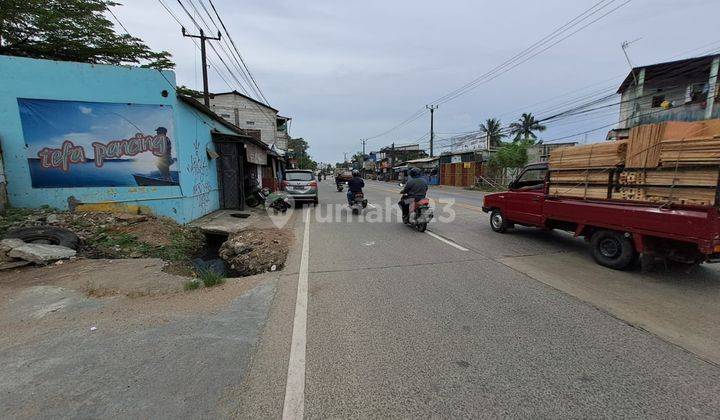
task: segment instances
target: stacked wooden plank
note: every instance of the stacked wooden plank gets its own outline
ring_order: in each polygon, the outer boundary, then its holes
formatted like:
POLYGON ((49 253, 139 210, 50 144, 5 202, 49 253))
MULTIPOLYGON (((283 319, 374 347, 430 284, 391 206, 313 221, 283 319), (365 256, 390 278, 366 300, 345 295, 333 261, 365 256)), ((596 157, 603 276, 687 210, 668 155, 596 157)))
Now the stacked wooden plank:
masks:
POLYGON ((583 184, 587 183, 592 184, 607 184, 609 181, 609 172, 602 170, 566 170, 562 171, 554 171, 550 172, 550 182, 553 184, 583 184))
POLYGON ((715 205, 720 168, 720 119, 694 122, 667 122, 640 126, 631 128, 629 140, 558 149, 551 153, 549 164, 550 195, 588 199, 609 199, 650 203, 704 206, 715 205))
POLYGON ((703 137, 672 139, 663 140, 661 144, 660 163, 663 167, 682 166, 711 165, 717 165, 720 161, 720 135, 713 137, 703 137))
POLYGON ((665 122, 660 124, 649 124, 635 127, 631 129, 627 149, 627 153, 625 162, 625 166, 631 168, 653 168, 657 167, 660 161, 661 148, 660 145, 666 126, 665 122))
POLYGON ((718 168, 704 168, 659 168, 640 170, 625 170, 619 174, 619 181, 620 187, 617 192, 613 194, 613 198, 631 201, 706 206, 715 204, 716 188, 720 172, 718 168))
POLYGON ((587 186, 584 184, 574 184, 576 185, 568 184, 563 185, 557 184, 550 184, 549 195, 553 196, 562 197, 580 198, 585 199, 608 199, 608 190, 607 186, 587 186))
POLYGON ((549 162, 549 167, 551 171, 560 170, 578 170, 594 168, 611 168, 625 163, 627 148, 627 140, 599 143, 583 146, 566 147, 553 150, 550 155, 549 162))

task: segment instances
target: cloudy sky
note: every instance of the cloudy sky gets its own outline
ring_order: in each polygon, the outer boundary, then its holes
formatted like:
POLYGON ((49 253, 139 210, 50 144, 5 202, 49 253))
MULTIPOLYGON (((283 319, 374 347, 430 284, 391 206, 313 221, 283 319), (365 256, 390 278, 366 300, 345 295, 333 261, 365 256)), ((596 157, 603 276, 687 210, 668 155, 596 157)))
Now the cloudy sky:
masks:
MULTIPOLYGON (((499 65, 596 4, 599 0, 444 0, 347 1, 327 0, 270 0, 254 1, 213 0, 235 41, 271 105, 292 118, 291 135, 308 139, 314 159, 332 163, 361 149, 360 139, 372 137, 393 127, 429 103, 499 65)), ((634 0, 516 68, 443 105, 435 112, 435 130, 439 139, 475 129, 488 117, 497 117, 507 124, 526 111, 545 117, 575 98, 612 93, 630 69, 620 46, 623 41, 634 41, 628 49, 633 64, 642 65, 720 50, 720 34, 712 17, 720 16, 720 0, 634 0)), ((171 51, 175 59, 178 84, 202 89, 199 53, 189 40, 181 37, 179 26, 155 0, 124 0, 114 11, 132 34, 143 39, 154 49, 171 51)), ((602 127, 617 121, 617 110, 610 110, 551 124, 541 137, 547 141, 602 127)), ((393 143, 410 143, 417 139, 426 146, 430 116, 425 116, 368 143, 368 151, 393 143)), ((228 85, 211 69, 210 88, 214 91, 228 91, 237 87, 228 85)), ((190 29, 193 25, 175 0, 163 0, 190 29)), ((603 140, 607 127, 587 134, 587 141, 603 140)), ((606 0, 608 6, 597 17, 628 0, 606 0)), ((438 139, 439 152, 449 142, 438 139)), ((579 134, 572 139, 585 142, 585 135, 579 134)), ((182 0, 189 9, 190 0, 182 0)), ((222 66, 210 52, 210 58, 222 66)))

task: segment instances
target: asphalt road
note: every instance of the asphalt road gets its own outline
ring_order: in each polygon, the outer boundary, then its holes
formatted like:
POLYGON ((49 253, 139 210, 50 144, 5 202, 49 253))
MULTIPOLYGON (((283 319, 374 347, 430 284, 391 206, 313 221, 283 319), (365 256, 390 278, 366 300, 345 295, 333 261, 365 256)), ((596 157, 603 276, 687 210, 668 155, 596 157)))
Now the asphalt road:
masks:
MULTIPOLYGON (((342 209, 346 193, 336 192, 332 182, 321 182, 321 205, 294 221, 298 241, 280 281, 260 343, 244 383, 237 415, 244 417, 406 417, 714 417, 720 416, 720 367, 710 359, 646 328, 640 327, 593 300, 593 295, 572 292, 532 274, 537 266, 520 259, 533 258, 552 263, 560 256, 584 255, 585 243, 564 234, 521 229, 506 236, 492 233, 480 208, 482 194, 476 192, 432 189, 431 198, 455 200, 453 220, 433 223, 426 234, 400 224, 385 203, 398 201, 397 185, 369 181, 365 193, 371 204, 362 216, 352 216, 342 209), (513 266, 515 259, 526 262, 523 270, 513 266)), ((582 270, 592 262, 580 256, 571 275, 582 284, 584 272, 610 277, 613 273, 582 270)), ((717 323, 711 323, 707 335, 718 335, 717 323)), ((717 291, 719 283, 710 279, 705 288, 717 291)), ((451 216, 438 205, 438 215, 451 216)), ((717 271, 702 271, 710 277, 717 271)))

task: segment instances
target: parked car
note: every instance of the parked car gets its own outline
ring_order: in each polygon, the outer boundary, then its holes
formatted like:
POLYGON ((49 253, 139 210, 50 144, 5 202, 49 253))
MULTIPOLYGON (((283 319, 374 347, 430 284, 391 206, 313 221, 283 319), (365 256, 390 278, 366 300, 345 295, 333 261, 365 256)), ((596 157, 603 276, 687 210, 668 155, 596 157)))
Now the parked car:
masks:
POLYGON ((717 205, 704 207, 684 205, 662 206, 650 203, 641 203, 613 200, 569 198, 548 195, 549 180, 547 164, 534 164, 526 167, 516 180, 511 183, 508 191, 485 195, 482 210, 490 214, 490 226, 495 232, 504 233, 515 225, 538 227, 546 230, 559 229, 571 232, 576 236, 583 236, 590 242, 593 257, 598 264, 615 269, 625 269, 641 254, 654 257, 662 257, 675 261, 691 264, 706 262, 720 262, 720 213, 717 205))
POLYGON ((311 202, 317 205, 319 201, 317 180, 314 172, 310 170, 286 170, 281 186, 283 190, 297 202, 311 202))

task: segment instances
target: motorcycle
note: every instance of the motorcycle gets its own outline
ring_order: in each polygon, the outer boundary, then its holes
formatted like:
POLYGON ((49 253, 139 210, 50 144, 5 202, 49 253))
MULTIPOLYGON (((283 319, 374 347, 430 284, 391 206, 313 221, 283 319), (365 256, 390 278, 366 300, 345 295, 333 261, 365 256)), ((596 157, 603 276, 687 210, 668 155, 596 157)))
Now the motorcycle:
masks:
MULTIPOLYGON (((412 200, 411 199, 408 219, 403 222, 413 227, 419 232, 423 232, 427 229, 427 224, 431 221, 434 216, 432 209, 430 207, 429 199, 425 198, 418 201, 412 200)), ((403 196, 401 200, 405 200, 409 197, 403 196)))
POLYGON ((272 209, 275 214, 279 213, 286 213, 286 211, 294 205, 293 201, 287 194, 281 193, 274 193, 269 196, 266 202, 266 205, 272 209))
POLYGON ((264 203, 267 198, 271 193, 271 190, 266 187, 264 188, 256 188, 251 191, 246 198, 246 204, 250 207, 257 207, 259 204, 264 203))
POLYGON ((337 190, 338 192, 342 192, 344 187, 347 186, 347 182, 340 182, 336 184, 337 190))
POLYGON ((352 200, 352 204, 350 206, 353 214, 359 214, 362 209, 366 208, 368 204, 368 200, 364 198, 364 194, 361 192, 357 192, 359 193, 354 193, 354 196, 352 200))

